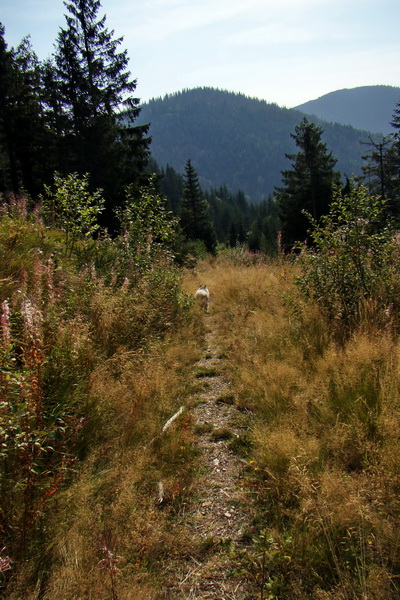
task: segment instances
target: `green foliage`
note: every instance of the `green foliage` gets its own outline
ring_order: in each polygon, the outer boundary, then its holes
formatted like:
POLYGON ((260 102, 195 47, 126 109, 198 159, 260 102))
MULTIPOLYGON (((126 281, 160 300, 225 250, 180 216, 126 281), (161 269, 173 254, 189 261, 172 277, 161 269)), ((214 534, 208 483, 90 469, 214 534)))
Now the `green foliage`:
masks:
MULTIPOLYGON (((276 203, 271 197, 256 205, 249 202, 242 191, 234 193, 229 190, 225 184, 218 188, 205 191, 199 187, 199 195, 207 200, 209 206, 207 210, 209 214, 219 244, 234 247, 247 244, 252 252, 261 252, 271 256, 277 253, 277 241, 279 226, 276 203)), ((168 165, 166 170, 161 170, 159 185, 175 215, 181 214, 181 207, 184 194, 184 178, 168 165)), ((195 242, 189 241, 184 245, 184 250, 191 255, 202 258, 208 251, 206 244, 202 241, 195 242)), ((156 162, 153 167, 158 170, 156 162)), ((190 224, 190 213, 187 217, 190 224)))
POLYGON ((166 209, 166 200, 156 191, 156 175, 152 175, 146 185, 142 187, 138 195, 132 185, 126 188, 126 198, 124 207, 117 212, 122 230, 129 235, 130 244, 136 249, 136 254, 146 258, 151 262, 156 254, 163 252, 164 257, 168 256, 172 258, 172 250, 176 239, 178 228, 178 220, 171 212, 166 209))
POLYGON ((252 545, 250 551, 242 552, 240 558, 246 573, 249 573, 254 581, 260 593, 259 600, 275 600, 280 597, 280 593, 285 587, 285 573, 291 560, 291 554, 293 551, 293 542, 290 536, 280 539, 271 532, 266 529, 262 529, 259 534, 252 537, 252 545))
POLYGON ((58 144, 65 156, 65 161, 58 169, 64 172, 90 173, 91 186, 104 189, 106 200, 106 207, 103 224, 110 227, 112 220, 112 209, 120 204, 121 192, 126 185, 136 183, 147 161, 149 141, 146 137, 148 125, 134 126, 135 121, 140 111, 138 98, 134 97, 137 82, 129 77, 127 51, 118 51, 123 38, 116 39, 106 26, 106 16, 98 17, 101 4, 98 0, 72 1, 64 3, 69 13, 65 15, 67 27, 59 31, 53 64, 56 102, 48 102, 49 117, 54 123, 63 119, 63 129, 57 132, 58 144))
POLYGON ((203 259, 207 259, 208 251, 204 241, 200 240, 192 240, 184 242, 184 252, 186 256, 186 264, 190 264, 190 259, 187 257, 193 257, 194 263, 195 265, 196 260, 203 259))
POLYGON ((278 252, 278 234, 280 225, 277 212, 277 205, 275 201, 270 198, 262 203, 257 207, 257 217, 251 227, 248 238, 248 246, 251 251, 262 252, 270 256, 275 256, 278 252))
POLYGON ((43 189, 43 184, 50 185, 55 170, 65 175, 72 173, 89 174, 90 192, 100 187, 105 193, 105 209, 102 216, 102 225, 112 228, 113 208, 121 204, 123 188, 130 183, 140 187, 142 174, 148 160, 148 148, 150 141, 147 137, 148 126, 134 124, 140 112, 139 99, 134 97, 137 82, 129 77, 127 51, 118 52, 122 39, 115 39, 105 25, 105 17, 96 18, 101 5, 98 0, 72 1, 67 3, 66 28, 60 29, 54 55, 41 64, 26 37, 16 49, 8 50, 4 37, 4 26, 0 26, 0 192, 29 193, 36 199, 43 189))
POLYGON ((132 285, 146 273, 158 268, 161 264, 166 268, 173 268, 173 264, 181 264, 185 253, 178 218, 171 213, 166 207, 166 199, 157 191, 157 178, 154 174, 148 177, 147 183, 138 190, 133 186, 128 186, 125 191, 124 206, 115 211, 121 232, 118 236, 112 238, 105 236, 91 248, 80 250, 83 265, 90 257, 98 273, 104 277, 108 285, 113 282, 120 285, 126 280, 132 285))
MULTIPOLYGON (((68 344, 63 348, 63 325, 59 326, 64 316, 65 291, 63 287, 64 281, 49 254, 56 249, 46 237, 43 226, 21 210, 23 203, 19 202, 20 209, 10 208, 0 220, 0 255, 6 249, 9 257, 8 276, 12 285, 0 275, 1 326, 0 332, 0 501, 2 508, 2 545, 6 545, 14 559, 26 552, 38 521, 50 499, 71 471, 74 445, 79 432, 79 422, 75 408, 80 373, 87 373, 87 361, 82 361, 83 355, 78 345, 68 344), (53 377, 55 371, 60 374, 56 381, 53 377)), ((82 337, 82 345, 88 344, 82 337)))
POLYGON ((219 256, 222 262, 224 262, 237 266, 248 267, 254 265, 264 264, 265 258, 261 253, 255 253, 248 250, 248 248, 243 245, 237 245, 234 247, 229 247, 220 251, 219 256))
POLYGON ((242 244, 246 242, 250 222, 258 212, 256 208, 248 203, 243 192, 239 190, 236 194, 229 191, 226 185, 216 189, 212 189, 205 194, 210 206, 211 216, 216 233, 218 241, 233 247, 237 244, 242 244))
POLYGON ((364 175, 363 180, 367 183, 370 193, 379 194, 384 198, 386 197, 386 190, 388 182, 387 162, 388 162, 386 158, 387 152, 386 146, 391 142, 391 138, 382 138, 380 142, 375 142, 371 137, 369 142, 363 142, 364 145, 369 146, 370 153, 362 157, 369 162, 364 166, 362 168, 364 175))
POLYGON ((370 196, 366 188, 362 186, 358 188, 352 185, 348 195, 344 195, 337 187, 329 214, 321 218, 320 224, 311 219, 313 248, 303 247, 300 262, 303 273, 298 279, 298 283, 303 292, 317 301, 325 310, 330 319, 350 327, 364 319, 366 305, 379 316, 381 323, 385 312, 389 311, 394 316, 398 314, 399 304, 400 249, 391 224, 383 224, 386 202, 379 197, 370 196))
MULTIPOLYGON (((159 183, 161 191, 168 201, 168 207, 176 216, 179 212, 183 194, 183 177, 169 165, 167 164, 166 168, 161 169, 160 176, 160 181, 159 183)), ((158 170, 157 163, 153 160, 149 162, 153 162, 153 171, 158 170)))
MULTIPOLYGON (((151 189, 144 189, 139 213, 128 211, 136 234, 140 233, 140 216, 145 219, 157 239, 142 238, 150 253, 139 270, 133 259, 120 262, 120 241, 107 238, 89 242, 94 257, 102 257, 104 271, 111 270, 103 278, 92 265, 77 269, 76 264, 60 252, 58 233, 45 228, 35 215, 29 215, 22 200, 4 207, 0 219, 0 256, 8 259, 0 262, 0 497, 1 512, 0 548, 6 547, 5 559, 11 557, 12 565, 32 548, 41 553, 41 524, 59 491, 67 485, 77 461, 100 436, 98 411, 94 410, 90 390, 93 371, 106 360, 124 353, 143 351, 151 342, 164 336, 174 324, 186 320, 192 303, 182 291, 180 273, 173 267, 172 257, 163 252, 173 236, 173 230, 160 198, 153 204, 155 197, 151 189)), ((46 208, 65 229, 67 254, 87 244, 80 238, 91 234, 102 196, 88 194, 87 181, 72 175, 65 179, 57 178, 55 195, 48 194, 46 208)))
POLYGON ((19 193, 24 191, 34 195, 40 191, 44 176, 48 176, 49 155, 49 133, 44 122, 44 117, 39 97, 40 81, 39 62, 31 46, 29 38, 24 38, 17 49, 12 48, 8 51, 4 36, 4 28, 0 23, 0 191, 19 193))
POLYGON ((54 186, 53 191, 49 186, 45 186, 45 194, 43 198, 43 208, 45 216, 50 224, 61 228, 65 234, 65 247, 69 256, 81 237, 91 238, 99 229, 98 218, 104 207, 104 199, 100 190, 90 193, 89 189, 88 174, 81 177, 74 173, 62 178, 57 172, 54 177, 54 186))
POLYGON ((385 155, 385 174, 386 178, 385 183, 387 190, 387 194, 392 215, 394 215, 397 226, 400 221, 400 209, 399 205, 400 201, 400 103, 398 103, 394 111, 391 124, 395 129, 396 131, 393 137, 392 143, 389 147, 385 155))
POLYGON ((8 204, 2 204, 0 212, 0 285, 5 298, 10 297, 27 277, 36 253, 36 248, 40 247, 44 254, 48 255, 50 251, 50 246, 45 238, 45 230, 43 224, 28 215, 26 199, 12 196, 8 204))
POLYGON ((387 215, 395 220, 397 227, 400 222, 400 139, 399 131, 400 127, 400 104, 398 104, 394 110, 393 117, 391 124, 397 131, 393 134, 379 139, 379 141, 374 141, 371 137, 369 142, 364 142, 365 145, 369 146, 370 152, 362 158, 368 161, 366 165, 362 167, 364 174, 363 180, 368 187, 370 192, 379 194, 388 201, 386 209, 387 215))

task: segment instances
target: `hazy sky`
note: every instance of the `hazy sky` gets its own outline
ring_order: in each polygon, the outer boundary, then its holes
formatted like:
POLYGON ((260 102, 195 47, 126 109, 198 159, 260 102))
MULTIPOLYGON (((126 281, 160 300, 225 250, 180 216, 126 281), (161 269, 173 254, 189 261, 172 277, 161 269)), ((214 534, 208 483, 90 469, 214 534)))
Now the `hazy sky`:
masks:
MULTIPOLYGON (((99 17, 107 14, 106 26, 115 32, 115 37, 124 37, 121 49, 127 49, 130 59, 129 68, 133 77, 138 79, 137 94, 143 101, 187 88, 208 86, 242 93, 284 106, 291 107, 338 89, 381 84, 400 86, 400 0, 103 0, 99 17)), ((23 36, 30 34, 33 47, 41 60, 51 55, 59 27, 64 27, 66 9, 62 0, 0 0, 0 20, 5 27, 5 38, 9 47, 18 45, 23 36)))

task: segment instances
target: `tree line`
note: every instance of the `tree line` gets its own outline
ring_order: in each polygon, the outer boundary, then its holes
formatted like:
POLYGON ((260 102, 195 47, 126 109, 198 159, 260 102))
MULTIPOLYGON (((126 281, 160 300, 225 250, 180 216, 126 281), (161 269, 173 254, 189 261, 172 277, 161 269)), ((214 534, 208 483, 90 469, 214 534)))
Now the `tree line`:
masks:
MULTIPOLYGON (((261 233, 264 205, 257 211, 248 203, 243 192, 232 194, 225 186, 219 190, 204 192, 199 185, 198 175, 191 160, 187 160, 184 176, 169 167, 162 171, 150 157, 149 124, 137 125, 136 121, 141 109, 135 93, 137 83, 128 70, 128 53, 120 49, 122 38, 117 38, 106 27, 106 17, 97 17, 101 6, 100 0, 74 0, 64 3, 67 10, 65 26, 60 28, 53 55, 43 62, 39 61, 27 36, 16 49, 7 47, 4 25, 0 25, 0 189, 1 194, 26 194, 35 201, 53 186, 55 195, 68 188, 75 198, 77 182, 67 178, 73 173, 80 177, 81 185, 93 194, 100 189, 105 200, 98 212, 99 225, 114 233, 123 225, 117 217, 126 205, 138 200, 147 188, 151 172, 158 172, 158 188, 166 196, 166 207, 179 217, 182 239, 197 243, 197 251, 216 252, 217 241, 233 245, 249 241, 253 250, 264 249, 251 231, 252 225, 261 233)), ((196 245, 186 249, 196 251, 196 245)))
MULTIPOLYGON (((121 229, 122 223, 118 215, 127 203, 131 206, 147 193, 151 172, 159 174, 153 199, 161 192, 165 198, 165 208, 179 218, 179 229, 187 251, 215 253, 218 242, 228 246, 245 245, 252 251, 274 254, 278 251, 278 239, 284 250, 289 251, 297 241, 307 239, 310 217, 316 221, 328 211, 334 189, 341 183, 341 175, 335 170, 336 160, 321 139, 322 129, 304 118, 291 135, 298 149, 298 153, 286 154, 292 165, 281 172, 282 185, 256 206, 250 202, 243 191, 233 192, 225 185, 217 189, 202 190, 192 159, 187 158, 184 175, 179 174, 170 166, 160 169, 150 155, 149 124, 138 124, 141 103, 135 94, 137 82, 129 72, 127 50, 121 50, 122 40, 106 27, 106 16, 99 17, 100 0, 72 0, 64 3, 67 10, 65 25, 59 30, 53 55, 45 61, 39 61, 27 36, 16 49, 7 49, 4 27, 0 24, 0 193, 26 194, 36 201, 53 183, 55 176, 67 178, 73 173, 87 183, 91 194, 101 189, 105 203, 98 212, 99 226, 113 233, 121 229)), ((398 219, 400 156, 400 107, 395 108, 392 125, 398 131, 383 143, 373 145, 363 172, 372 193, 380 192, 389 199, 390 214, 398 219)))
MULTIPOLYGON (((137 121, 142 124, 151 123, 150 132, 152 136, 151 152, 155 160, 164 167, 168 164, 178 171, 182 171, 187 158, 191 158, 198 171, 201 185, 207 189, 227 183, 231 190, 244 190, 249 200, 258 203, 274 192, 274 188, 281 184, 280 172, 286 168, 285 153, 295 152, 295 144, 290 135, 304 116, 300 111, 281 107, 266 101, 231 92, 210 88, 195 88, 144 103, 137 121)), ((338 160, 337 167, 342 173, 360 175, 364 147, 358 142, 369 139, 370 131, 359 131, 350 126, 324 122, 312 116, 311 120, 324 129, 323 139, 338 160)))
MULTIPOLYGON (((292 161, 292 168, 282 171, 283 186, 276 188, 275 196, 280 220, 283 247, 287 251, 292 249, 296 242, 306 242, 310 238, 311 220, 316 226, 324 215, 328 214, 336 190, 341 187, 341 174, 335 170, 336 160, 321 139, 322 129, 304 118, 292 135, 299 150, 298 154, 286 154, 287 158, 292 161)), ((400 102, 395 109, 392 124, 397 131, 386 140, 387 146, 373 144, 374 151, 364 157, 368 162, 363 167, 364 176, 357 177, 356 181, 366 183, 371 195, 377 194, 387 201, 383 219, 391 218, 397 227, 400 222, 400 102)), ((351 192, 352 183, 348 179, 342 190, 345 195, 351 192)))

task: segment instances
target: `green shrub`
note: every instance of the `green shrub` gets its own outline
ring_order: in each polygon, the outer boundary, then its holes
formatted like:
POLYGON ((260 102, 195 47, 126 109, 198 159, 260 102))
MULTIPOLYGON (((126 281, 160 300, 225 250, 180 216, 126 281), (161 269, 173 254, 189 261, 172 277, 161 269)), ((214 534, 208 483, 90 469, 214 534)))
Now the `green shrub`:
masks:
POLYGON ((43 203, 43 211, 47 220, 52 226, 60 227, 65 235, 65 252, 70 255, 80 239, 85 236, 89 238, 99 229, 98 218, 104 207, 104 199, 100 190, 90 193, 89 188, 88 173, 80 178, 75 172, 62 178, 57 172, 54 176, 54 188, 45 185, 45 194, 42 199, 43 203))
POLYGON ((386 202, 379 197, 370 196, 366 188, 362 186, 357 189, 353 184, 348 195, 343 195, 340 189, 336 190, 329 214, 321 218, 319 224, 312 220, 312 237, 313 243, 311 248, 303 247, 299 261, 302 268, 302 273, 297 282, 303 292, 322 306, 331 321, 338 323, 350 330, 368 316, 383 323, 387 315, 397 315, 399 307, 400 277, 400 247, 391 223, 384 224, 386 202))

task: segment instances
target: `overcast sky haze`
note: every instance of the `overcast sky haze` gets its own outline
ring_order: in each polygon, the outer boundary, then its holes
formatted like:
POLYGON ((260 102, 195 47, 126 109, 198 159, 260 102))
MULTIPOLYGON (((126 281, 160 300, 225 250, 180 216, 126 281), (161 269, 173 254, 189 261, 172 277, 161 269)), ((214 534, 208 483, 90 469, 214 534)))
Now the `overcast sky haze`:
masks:
MULTIPOLYGON (((103 0, 99 16, 107 15, 106 25, 118 37, 124 36, 121 49, 127 49, 130 59, 129 68, 133 78, 138 78, 137 95, 144 101, 188 88, 207 86, 242 93, 287 107, 292 107, 335 90, 366 85, 385 85, 400 86, 400 0, 103 0)), ((9 47, 17 45, 25 35, 30 34, 33 48, 41 60, 51 55, 59 28, 64 26, 66 9, 62 0, 0 0, 0 20, 5 27, 5 38, 9 47)))

